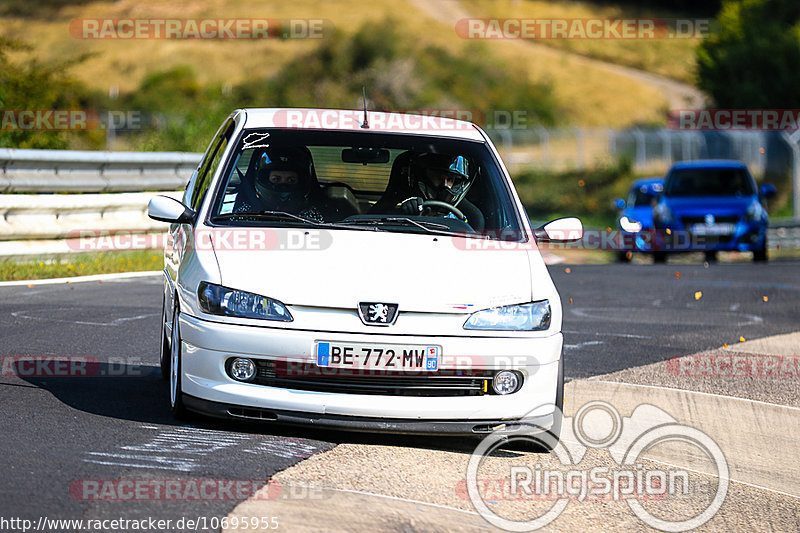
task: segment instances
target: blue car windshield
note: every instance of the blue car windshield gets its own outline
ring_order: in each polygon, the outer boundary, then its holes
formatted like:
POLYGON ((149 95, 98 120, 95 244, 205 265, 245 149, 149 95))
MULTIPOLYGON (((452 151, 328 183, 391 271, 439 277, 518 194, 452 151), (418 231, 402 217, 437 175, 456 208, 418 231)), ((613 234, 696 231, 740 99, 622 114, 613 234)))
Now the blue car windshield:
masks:
POLYGON ((716 196, 751 196, 755 194, 755 188, 751 177, 746 170, 739 168, 706 168, 696 169, 678 169, 670 173, 665 188, 665 195, 673 197, 716 196))
POLYGON ((649 193, 647 187, 643 186, 631 190, 628 196, 627 203, 628 207, 650 207, 653 197, 653 193, 649 193))

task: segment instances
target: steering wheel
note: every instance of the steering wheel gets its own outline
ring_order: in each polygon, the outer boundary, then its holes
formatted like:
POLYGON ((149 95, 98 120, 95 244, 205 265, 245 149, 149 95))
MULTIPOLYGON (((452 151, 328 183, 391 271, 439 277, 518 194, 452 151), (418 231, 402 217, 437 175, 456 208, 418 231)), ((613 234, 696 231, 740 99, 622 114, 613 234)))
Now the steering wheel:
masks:
POLYGON ((427 207, 427 208, 436 209, 436 208, 445 210, 452 213, 459 219, 464 222, 466 222, 467 218, 463 213, 463 212, 456 207, 446 202, 441 201, 437 200, 427 200, 423 201, 421 205, 423 209, 427 207))

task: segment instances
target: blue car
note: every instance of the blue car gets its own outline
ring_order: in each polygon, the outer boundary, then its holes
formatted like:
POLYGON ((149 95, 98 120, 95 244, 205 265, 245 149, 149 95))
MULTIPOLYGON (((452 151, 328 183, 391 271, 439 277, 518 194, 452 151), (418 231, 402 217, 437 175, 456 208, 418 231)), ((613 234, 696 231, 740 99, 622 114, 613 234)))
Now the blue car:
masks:
POLYGON ((632 256, 632 252, 652 252, 653 222, 653 201, 662 193, 664 181, 662 177, 650 177, 633 181, 625 199, 619 198, 615 200, 616 207, 620 210, 617 220, 621 237, 617 253, 617 261, 622 262, 629 262, 632 256))
POLYGON ((767 261, 767 238, 768 216, 763 201, 776 193, 773 185, 763 185, 759 190, 753 177, 744 163, 730 160, 704 160, 683 162, 674 165, 665 177, 664 190, 653 210, 653 220, 655 229, 654 262, 666 262, 667 254, 676 252, 703 251, 709 261, 716 260, 717 251, 752 251, 754 261, 767 261))

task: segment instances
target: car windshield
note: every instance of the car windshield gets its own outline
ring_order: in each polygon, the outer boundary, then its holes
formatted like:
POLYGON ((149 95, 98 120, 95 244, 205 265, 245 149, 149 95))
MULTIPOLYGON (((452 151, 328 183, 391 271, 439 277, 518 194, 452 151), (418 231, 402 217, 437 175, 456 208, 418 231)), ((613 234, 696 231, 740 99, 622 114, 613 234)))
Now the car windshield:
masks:
POLYGON ((209 218, 213 224, 268 226, 322 225, 331 227, 416 233, 501 234, 514 240, 522 238, 520 218, 502 173, 488 146, 482 142, 419 135, 272 129, 268 130, 245 130, 230 157, 216 191, 209 218))
POLYGON ((754 185, 748 172, 740 168, 704 168, 700 169, 678 169, 670 173, 665 189, 665 195, 686 197, 693 196, 750 196, 755 194, 754 185))
POLYGON ((642 186, 635 187, 630 190, 627 201, 627 205, 630 207, 639 207, 650 206, 654 197, 654 187, 646 185, 640 185, 642 186))

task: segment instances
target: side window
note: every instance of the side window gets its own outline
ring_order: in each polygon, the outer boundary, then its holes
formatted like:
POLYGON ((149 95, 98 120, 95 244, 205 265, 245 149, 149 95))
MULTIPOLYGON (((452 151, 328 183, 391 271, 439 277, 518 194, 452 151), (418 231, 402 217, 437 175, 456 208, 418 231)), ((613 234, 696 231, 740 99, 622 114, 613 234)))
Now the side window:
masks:
POLYGON ((187 187, 184 197, 184 203, 188 205, 194 210, 198 210, 207 192, 220 161, 223 153, 230 139, 234 126, 232 119, 227 119, 220 129, 215 137, 210 144, 197 170, 193 175, 187 187))

